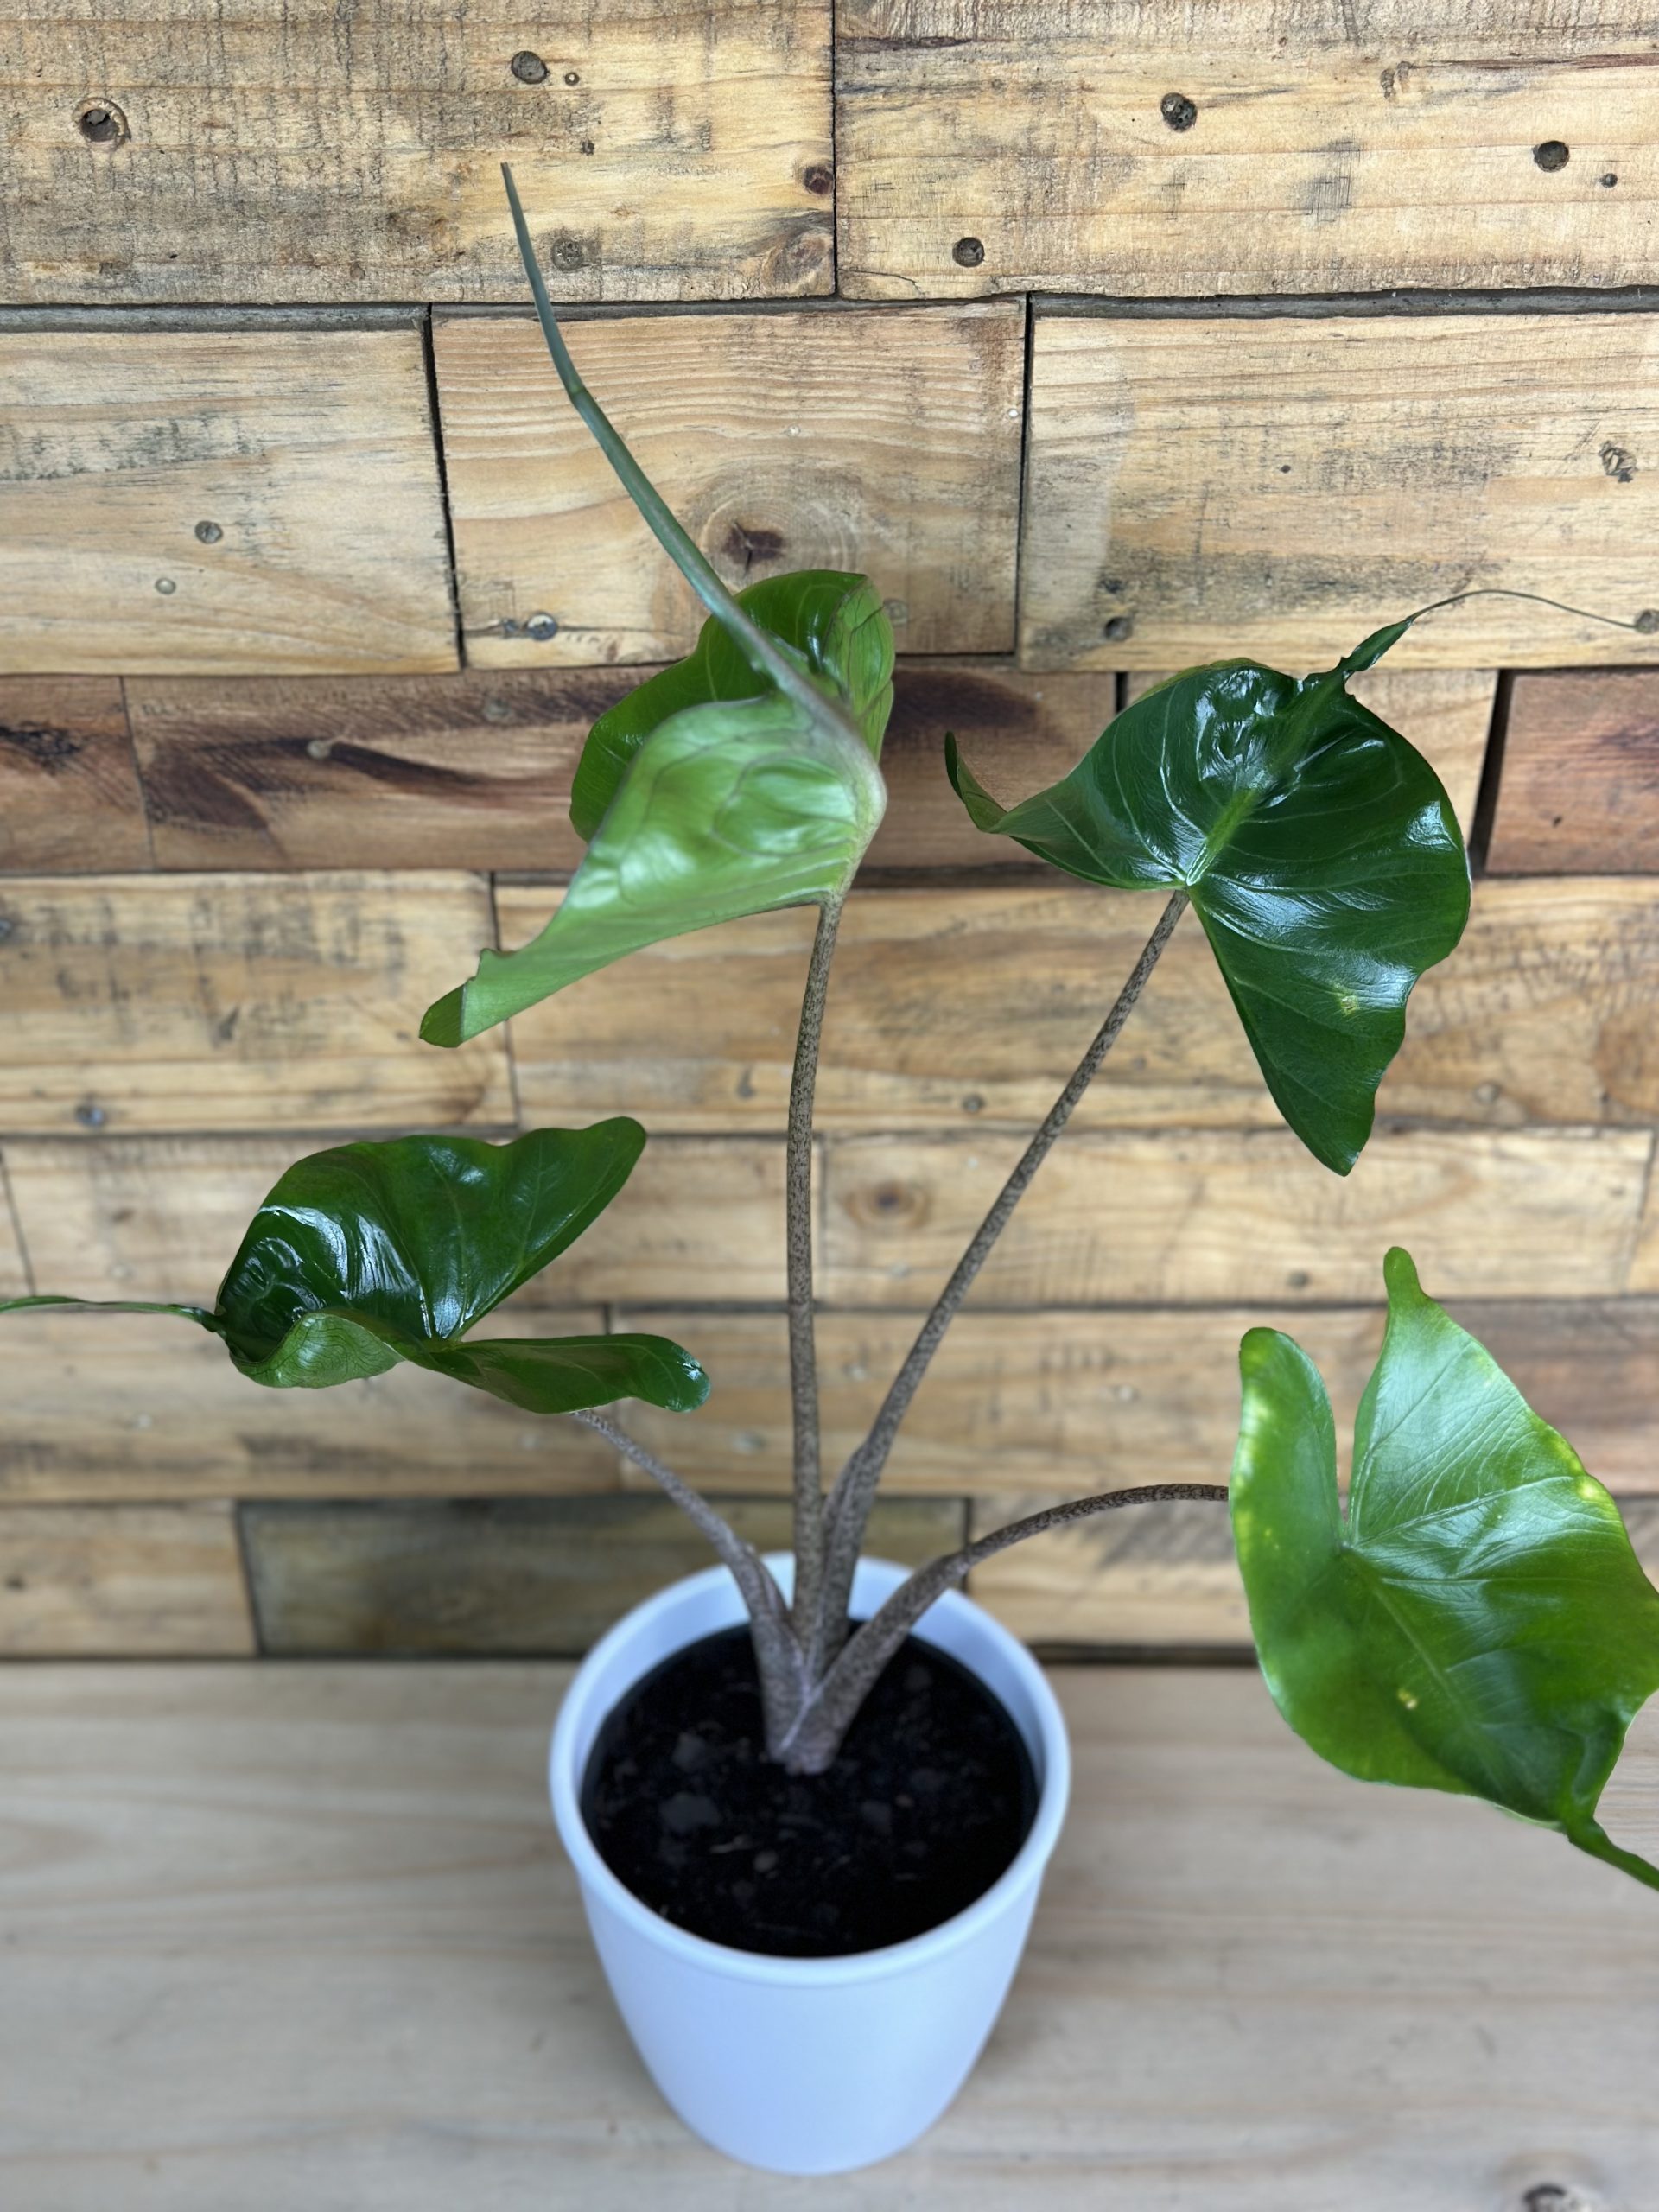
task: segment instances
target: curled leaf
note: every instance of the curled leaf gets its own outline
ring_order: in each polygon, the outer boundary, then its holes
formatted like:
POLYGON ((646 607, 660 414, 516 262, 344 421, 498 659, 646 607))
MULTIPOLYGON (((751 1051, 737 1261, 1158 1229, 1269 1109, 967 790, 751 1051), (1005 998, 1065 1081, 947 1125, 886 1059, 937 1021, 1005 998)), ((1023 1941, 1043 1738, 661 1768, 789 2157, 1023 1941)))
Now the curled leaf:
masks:
POLYGON ((555 916, 531 944, 505 955, 485 950, 474 977, 429 1008, 420 1033, 429 1042, 454 1046, 631 952, 665 938, 765 910, 838 899, 844 893, 880 819, 886 793, 875 762, 857 739, 820 725, 794 702, 777 694, 685 709, 657 728, 637 751, 555 916))
MULTIPOLYGON (((737 604, 832 696, 842 701, 877 760, 892 703, 893 636, 880 601, 867 578, 830 571, 802 571, 764 580, 737 594, 737 604)), ((770 690, 722 622, 710 615, 691 655, 649 678, 601 716, 589 733, 574 779, 569 810, 573 827, 585 842, 592 839, 640 747, 664 721, 690 706, 746 700, 770 690)))

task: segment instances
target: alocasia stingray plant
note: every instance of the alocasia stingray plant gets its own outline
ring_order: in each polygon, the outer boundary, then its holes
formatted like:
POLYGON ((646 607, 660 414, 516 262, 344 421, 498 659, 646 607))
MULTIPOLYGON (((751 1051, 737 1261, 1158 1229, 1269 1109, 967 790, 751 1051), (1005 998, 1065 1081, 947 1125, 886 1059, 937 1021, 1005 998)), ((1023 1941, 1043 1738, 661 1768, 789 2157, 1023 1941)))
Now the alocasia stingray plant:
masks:
MULTIPOLYGON (((1328 671, 1298 680, 1244 659, 1186 671, 1130 705, 1058 784, 1005 808, 950 747, 948 772, 973 821, 1090 884, 1169 892, 1146 947, 925 1319, 863 1440, 827 1484, 820 1461, 810 1235, 813 1090, 830 969, 843 900, 886 805, 879 758, 892 696, 893 640, 879 594, 865 577, 815 571, 776 577, 734 596, 671 513, 579 378, 554 317, 509 175, 512 211, 544 336, 565 391, 709 615, 691 655, 644 683, 592 728, 575 779, 570 817, 588 850, 554 916, 530 945, 480 954, 477 972, 428 1011, 422 1036, 451 1047, 639 949, 721 920, 790 906, 817 907, 788 1114, 785 1190, 795 1546, 791 1595, 711 1505, 596 1408, 630 1397, 687 1410, 709 1388, 691 1356, 657 1337, 464 1341, 467 1328, 580 1235, 623 1184, 645 1140, 632 1121, 528 1135, 503 1147, 433 1135, 347 1147, 298 1163, 263 1205, 212 1309, 169 1307, 216 1332, 253 1381, 314 1388, 412 1361, 537 1412, 572 1414, 607 1435, 692 1516, 732 1572, 750 1613, 771 1757, 795 1775, 824 1770, 875 1679, 934 1599, 1009 1544, 1101 1511, 1163 1499, 1230 1497, 1223 1484, 1149 1483, 1046 1509, 920 1568, 866 1622, 848 1618, 853 1577, 880 1476, 928 1364, 1009 1217, 1107 1056, 1189 904, 1205 930, 1267 1084, 1288 1124, 1325 1168, 1346 1174, 1362 1151, 1416 979, 1455 948, 1469 912, 1470 877, 1458 823, 1431 766, 1346 689, 1420 618, 1382 627, 1328 671)), ((1659 1683, 1659 1608, 1610 1498, 1474 1342, 1422 1292, 1405 1253, 1388 1258, 1389 1328, 1360 1414, 1348 1504, 1339 1498, 1331 1408, 1316 1371, 1289 1338, 1258 1329, 1243 1340, 1243 1422, 1230 1491, 1235 1535, 1263 1673, 1287 1720, 1321 1756, 1356 1776, 1479 1795, 1659 1887, 1659 1870, 1610 1842, 1594 1814, 1630 1717, 1659 1683)))

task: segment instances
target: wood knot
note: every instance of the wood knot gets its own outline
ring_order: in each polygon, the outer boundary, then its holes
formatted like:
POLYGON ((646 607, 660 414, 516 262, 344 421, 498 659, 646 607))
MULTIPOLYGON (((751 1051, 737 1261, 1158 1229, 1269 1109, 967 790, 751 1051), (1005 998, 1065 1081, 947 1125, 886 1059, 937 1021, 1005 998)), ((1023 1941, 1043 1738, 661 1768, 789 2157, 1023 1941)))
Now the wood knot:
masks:
POLYGON ((785 537, 780 531, 768 526, 734 522, 728 531, 721 550, 726 559, 747 575, 757 563, 776 563, 783 558, 785 550, 785 537))
POLYGON ((851 1204, 855 1214, 868 1224, 886 1227, 913 1227, 925 1219, 928 1209, 925 1192, 917 1186, 893 1178, 855 1192, 851 1204))

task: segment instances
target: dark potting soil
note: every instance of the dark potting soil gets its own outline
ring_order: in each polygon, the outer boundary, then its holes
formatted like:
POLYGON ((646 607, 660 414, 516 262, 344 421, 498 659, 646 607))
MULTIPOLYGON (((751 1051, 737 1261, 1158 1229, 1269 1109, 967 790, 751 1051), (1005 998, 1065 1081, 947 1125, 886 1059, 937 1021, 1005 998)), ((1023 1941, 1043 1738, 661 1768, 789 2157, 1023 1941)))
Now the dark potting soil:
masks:
POLYGON ((1016 1856, 1035 1818, 1038 1784, 1025 1744, 1002 1706, 956 1660, 914 1637, 906 1640, 864 1703, 833 1766, 821 1777, 794 1777, 765 1758, 761 1698, 748 1630, 740 1626, 689 1646, 639 1681, 604 1723, 588 1764, 581 1798, 584 1821, 605 1862, 636 1897, 677 1927, 732 1948, 785 1956, 830 1956, 879 1948, 919 1935, 965 1909, 995 1881, 1016 1856))

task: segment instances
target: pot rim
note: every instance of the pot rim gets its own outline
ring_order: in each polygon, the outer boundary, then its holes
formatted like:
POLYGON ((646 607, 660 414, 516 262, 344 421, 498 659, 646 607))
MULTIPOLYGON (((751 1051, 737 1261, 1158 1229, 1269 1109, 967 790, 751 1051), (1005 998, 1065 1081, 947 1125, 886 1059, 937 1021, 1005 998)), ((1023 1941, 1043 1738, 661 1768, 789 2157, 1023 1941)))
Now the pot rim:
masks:
MULTIPOLYGON (((556 1825, 582 1885, 635 1929, 684 1962, 727 1977, 772 1985, 822 1986, 888 1979, 969 1942, 1041 1873, 1058 1840, 1070 1794, 1070 1748, 1063 1713, 1042 1669, 1023 1643, 971 1599, 954 1590, 943 1594, 911 1631, 925 1643, 929 1622, 942 1611, 989 1639, 1018 1680, 1031 1706, 1039 1741, 1027 1745, 1041 1772, 1038 1805, 1030 1831, 1013 1860, 993 1884, 962 1911, 918 1936, 878 1949, 823 1957, 795 1958, 738 1949, 680 1929, 646 1906, 604 1862, 582 1818, 575 1754, 576 1734, 594 1697, 590 1685, 630 1643, 644 1618, 672 1602, 693 1599, 721 1585, 738 1597, 728 1567, 718 1565, 667 1586, 623 1616, 583 1659, 567 1689, 553 1730, 549 1758, 550 1790, 556 1825)), ((866 1556, 859 1567, 894 1588, 912 1570, 866 1556)), ((768 1554, 766 1565, 792 1578, 792 1555, 768 1554)), ((971 1659, 950 1654, 978 1676, 971 1659)), ((738 1598, 738 1621, 747 1618, 738 1598)))

